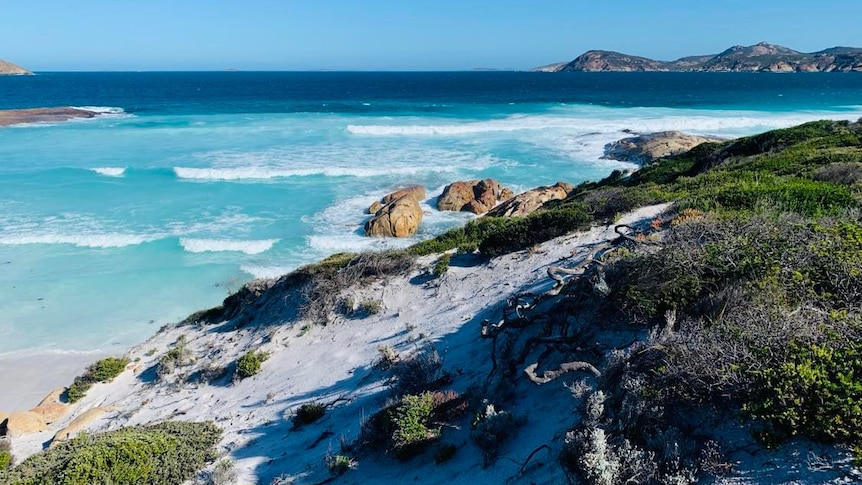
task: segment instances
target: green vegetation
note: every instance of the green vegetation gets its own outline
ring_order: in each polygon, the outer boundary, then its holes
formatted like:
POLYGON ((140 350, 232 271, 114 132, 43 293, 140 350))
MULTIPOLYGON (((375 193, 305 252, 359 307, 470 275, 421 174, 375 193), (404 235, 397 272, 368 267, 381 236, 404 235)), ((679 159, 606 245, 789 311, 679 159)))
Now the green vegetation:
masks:
POLYGON ((313 423, 324 416, 326 411, 326 406, 316 402, 302 404, 296 411, 292 418, 294 428, 298 428, 304 425, 313 423))
POLYGON ((189 364, 193 361, 192 352, 187 347, 187 341, 185 335, 180 335, 172 347, 159 359, 156 370, 158 378, 163 380, 172 374, 179 367, 189 364))
POLYGON ((444 253, 436 262, 433 269, 433 273, 432 273, 435 278, 439 278, 445 274, 448 270, 450 264, 451 258, 451 253, 444 253))
POLYGON ((405 459, 422 452, 429 443, 437 439, 440 435, 440 428, 433 426, 431 422, 434 414, 434 397, 432 392, 426 392, 418 395, 408 395, 404 397, 399 405, 395 407, 391 416, 393 428, 391 443, 392 449, 398 458, 405 459))
POLYGON ((0 439, 0 478, 2 478, 5 471, 11 467, 12 462, 12 458, 9 441, 5 439, 0 439))
POLYGON ((85 396, 90 387, 95 383, 104 382, 109 382, 125 370, 126 365, 130 362, 125 357, 121 358, 109 357, 98 361, 90 366, 83 375, 76 377, 67 390, 67 397, 70 403, 76 402, 85 396))
POLYGON ((242 379, 256 375, 262 370, 262 363, 269 359, 270 355, 269 352, 258 350, 252 350, 245 354, 237 361, 236 374, 237 379, 242 379))
POLYGON ((331 474, 335 476, 339 476, 356 467, 356 461, 347 455, 337 454, 335 455, 327 455, 325 459, 327 467, 331 474))
POLYGON ((89 435, 83 434, 52 449, 32 456, 11 470, 2 482, 11 485, 37 485, 42 484, 83 485, 99 483, 119 485, 134 484, 173 485, 188 480, 211 459, 221 431, 211 423, 167 422, 155 425, 126 428, 101 434, 89 435))
POLYGON ((374 315, 380 313, 382 310, 382 306, 381 302, 373 299, 368 299, 360 302, 359 307, 360 311, 367 315, 374 315))
POLYGON ((830 345, 790 345, 787 360, 777 366, 754 372, 753 394, 744 408, 750 416, 767 423, 767 429, 760 435, 769 442, 803 434, 820 441, 862 444, 862 342, 856 341, 830 345))
MULTIPOLYGON (((424 452, 428 446, 441 436, 442 424, 456 421, 464 415, 468 406, 466 399, 454 391, 425 391, 420 393, 403 395, 400 400, 392 402, 369 418, 363 425, 360 441, 362 445, 374 449, 385 449, 401 460, 406 460, 424 452)), ((442 451, 444 455, 450 451, 454 454, 454 450, 442 451)), ((438 456, 442 453, 438 449, 438 456)), ((451 458, 451 453, 446 459, 451 458)))

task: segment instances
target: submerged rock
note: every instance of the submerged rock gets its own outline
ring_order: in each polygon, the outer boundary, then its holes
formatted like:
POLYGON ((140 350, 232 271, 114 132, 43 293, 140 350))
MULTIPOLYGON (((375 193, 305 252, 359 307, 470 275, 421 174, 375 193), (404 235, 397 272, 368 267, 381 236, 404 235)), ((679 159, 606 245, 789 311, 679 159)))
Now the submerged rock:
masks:
POLYGON ((84 119, 93 118, 101 114, 98 112, 77 108, 67 107, 58 107, 56 108, 43 108, 0 110, 0 127, 28 123, 33 123, 56 122, 67 121, 71 119, 84 119))
POLYGON ((664 131, 625 138, 606 145, 603 159, 607 159, 632 162, 645 164, 657 159, 685 152, 705 142, 715 142, 724 141, 718 138, 691 135, 676 131, 664 131))
POLYGON ((552 186, 544 186, 532 189, 517 195, 509 199, 493 209, 489 211, 487 215, 501 217, 524 216, 531 214, 540 208, 549 201, 565 199, 574 189, 573 185, 563 182, 559 182, 552 186))
POLYGON ((367 221, 364 228, 366 236, 393 237, 407 237, 415 233, 418 228, 423 216, 422 211, 416 198, 412 195, 406 194, 382 206, 371 219, 367 221))
POLYGON ((447 186, 437 200, 437 208, 442 211, 460 211, 471 212, 478 215, 486 212, 495 206, 498 202, 510 198, 513 194, 510 189, 502 187, 500 183, 493 179, 458 181, 447 186))

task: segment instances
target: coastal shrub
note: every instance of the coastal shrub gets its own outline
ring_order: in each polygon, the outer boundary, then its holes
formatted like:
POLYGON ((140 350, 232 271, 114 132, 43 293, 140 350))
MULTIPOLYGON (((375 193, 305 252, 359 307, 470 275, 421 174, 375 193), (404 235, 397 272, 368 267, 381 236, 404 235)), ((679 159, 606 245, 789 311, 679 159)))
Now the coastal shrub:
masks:
POLYGON ((193 361, 191 350, 187 348, 187 341, 185 335, 180 335, 174 344, 165 354, 161 356, 157 364, 156 372, 159 379, 162 380, 173 374, 176 368, 189 364, 193 361))
POLYGON ((2 478, 5 472, 10 468, 12 463, 11 446, 8 440, 4 438, 0 438, 0 478, 2 478))
POLYGON ((93 435, 82 434, 71 440, 60 443, 57 447, 32 456, 12 469, 4 483, 11 485, 33 485, 42 484, 83 485, 101 483, 119 485, 129 485, 145 483, 156 485, 173 485, 188 480, 213 457, 214 447, 220 437, 221 432, 213 423, 169 422, 154 425, 131 427, 93 435))
POLYGON ((505 442, 516 434, 518 426, 523 424, 524 420, 507 411, 497 411, 493 404, 486 404, 484 409, 476 415, 473 421, 470 435, 472 440, 482 452, 484 466, 489 466, 495 462, 505 442))
POLYGON ((83 375, 77 376, 67 390, 67 398, 71 404, 76 402, 85 396, 87 392, 93 384, 100 382, 109 382, 124 371, 129 362, 127 358, 110 357, 102 359, 89 366, 83 375))
POLYGON ((501 218, 486 218, 496 222, 490 225, 477 246, 481 253, 490 256, 495 256, 525 249, 573 231, 586 228, 592 218, 579 208, 566 208, 562 209, 536 212, 525 217, 501 218))
POLYGON ((261 350, 251 350, 245 354, 237 361, 236 370, 236 378, 240 380, 257 374, 261 371, 263 362, 269 359, 271 353, 261 350))
MULTIPOLYGON (((390 369, 393 380, 391 387, 392 392, 396 397, 408 394, 418 394, 432 389, 449 380, 450 376, 443 370, 443 360, 435 349, 431 345, 406 357, 395 355, 396 361, 389 361, 390 369)), ((386 358, 385 354, 381 356, 386 358)))
POLYGON ((837 162, 818 168, 813 175, 814 179, 819 181, 845 185, 853 185, 862 182, 862 163, 858 162, 837 162))
POLYGON ((352 458, 346 455, 340 454, 334 455, 325 455, 325 461, 326 465, 331 474, 335 476, 341 476, 349 470, 354 468, 357 466, 357 462, 352 458))
POLYGON ((442 276, 448 271, 451 259, 451 253, 444 253, 436 262, 433 269, 433 275, 436 279, 442 276))
POLYGON ((303 304, 300 309, 301 316, 323 324, 341 307, 342 295, 346 289, 373 278, 404 273, 414 265, 415 255, 403 250, 388 250, 386 251, 361 253, 347 260, 351 253, 345 253, 334 261, 310 273, 302 291, 303 304))
POLYGON ((393 431, 391 439, 391 448, 397 458, 402 459, 407 459, 423 452, 426 447, 440 436, 440 427, 432 425, 432 418, 434 414, 434 396, 430 391, 421 394, 404 396, 399 405, 394 408, 391 416, 393 431))
POLYGON ((294 428, 298 428, 304 425, 311 424, 324 416, 326 411, 326 406, 320 403, 314 402, 310 403, 306 403, 302 405, 297 409, 292 418, 293 426, 294 428))
POLYGON ((365 315, 375 315, 379 313, 382 309, 382 305, 380 301, 371 299, 360 301, 359 308, 365 315))
POLYGON ((751 396, 744 408, 748 416, 766 422, 766 428, 760 436, 770 442, 798 435, 804 435, 817 440, 862 445, 862 343, 854 341, 822 345, 809 345, 791 344, 787 360, 780 365, 754 372, 754 383, 751 396))
POLYGON ((224 458, 215 463, 212 470, 209 471, 204 474, 204 482, 208 485, 231 485, 235 483, 237 478, 234 462, 227 458, 224 458))

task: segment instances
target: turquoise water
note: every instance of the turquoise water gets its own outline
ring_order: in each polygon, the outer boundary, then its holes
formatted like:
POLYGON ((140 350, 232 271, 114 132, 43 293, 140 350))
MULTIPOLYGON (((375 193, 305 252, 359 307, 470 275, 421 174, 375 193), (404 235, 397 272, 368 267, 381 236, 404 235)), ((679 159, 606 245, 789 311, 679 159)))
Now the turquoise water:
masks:
POLYGON ((605 144, 628 135, 623 130, 648 132, 670 129, 730 138, 822 118, 855 119, 862 116, 862 76, 742 76, 560 76, 541 73, 151 73, 143 74, 47 74, 28 78, 0 79, 0 108, 70 105, 99 107, 107 114, 92 120, 1 128, 0 137, 0 354, 42 351, 106 351, 141 342, 163 324, 179 320, 195 310, 218 304, 226 295, 253 277, 273 277, 332 253, 408 245, 470 219, 470 215, 436 212, 433 201, 447 183, 460 179, 494 177, 517 191, 562 180, 574 183, 598 179, 619 168, 634 168, 630 164, 600 159, 605 144), (429 188, 428 213, 418 234, 406 240, 369 239, 360 235, 366 206, 392 189, 417 182, 429 188))

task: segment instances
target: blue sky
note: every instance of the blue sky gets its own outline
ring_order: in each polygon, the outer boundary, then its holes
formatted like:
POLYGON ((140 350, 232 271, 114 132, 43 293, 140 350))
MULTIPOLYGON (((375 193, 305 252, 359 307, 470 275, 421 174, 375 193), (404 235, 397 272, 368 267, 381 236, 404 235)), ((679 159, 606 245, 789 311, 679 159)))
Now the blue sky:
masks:
POLYGON ((570 59, 589 49, 608 49, 665 60, 693 54, 716 53, 734 44, 751 44, 764 40, 808 52, 838 45, 862 47, 862 0, 697 1, 492 0, 241 0, 0 0, 0 57, 37 70, 219 70, 227 68, 277 70, 337 69, 344 70, 429 70, 485 68, 526 68, 570 59))

